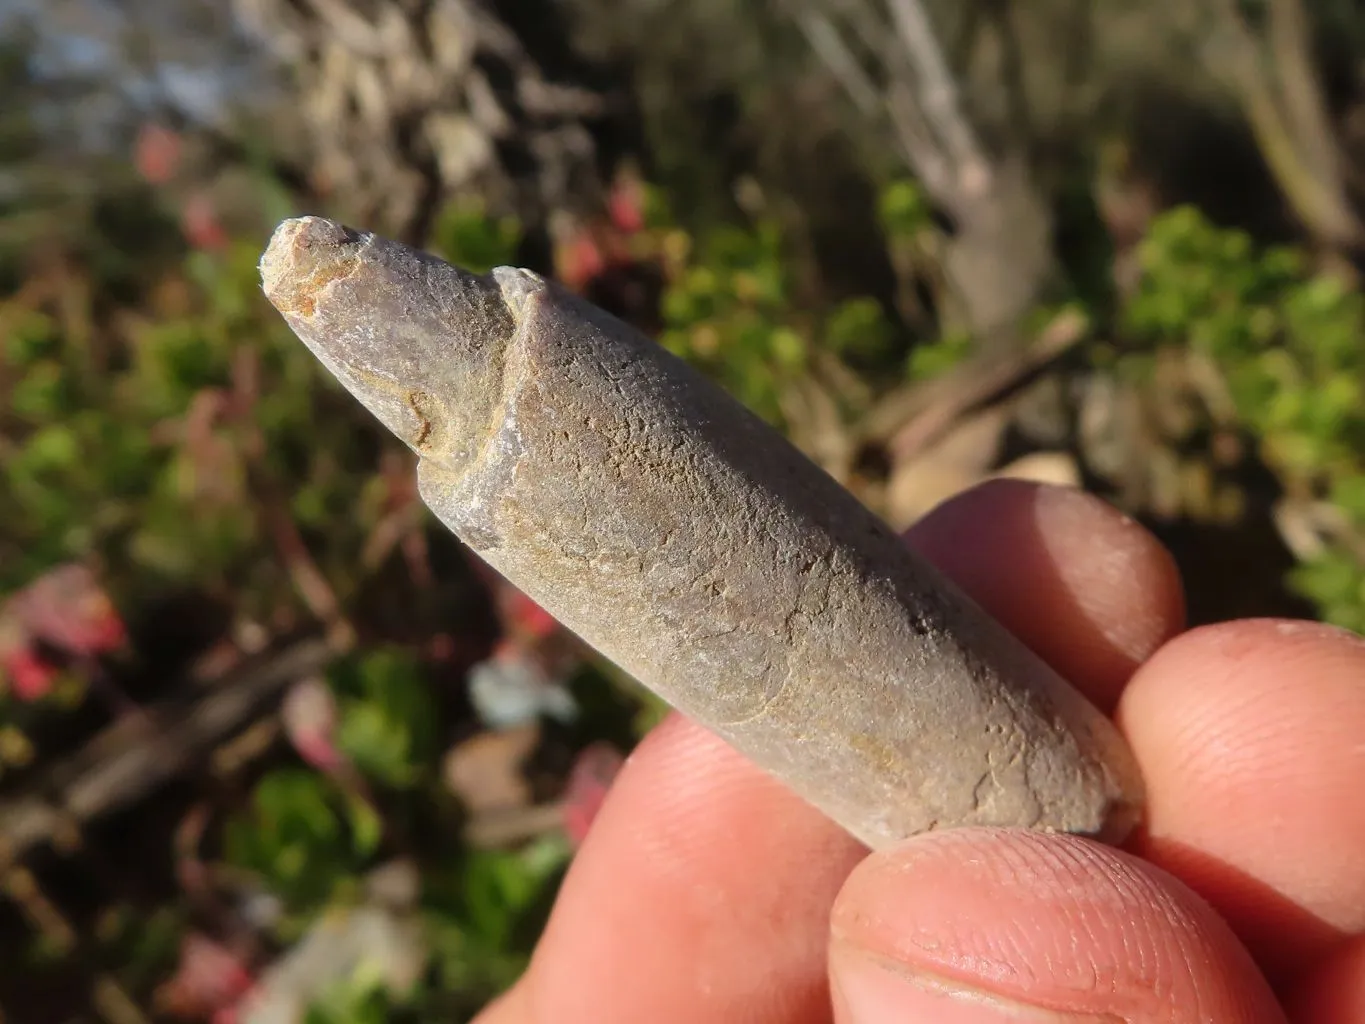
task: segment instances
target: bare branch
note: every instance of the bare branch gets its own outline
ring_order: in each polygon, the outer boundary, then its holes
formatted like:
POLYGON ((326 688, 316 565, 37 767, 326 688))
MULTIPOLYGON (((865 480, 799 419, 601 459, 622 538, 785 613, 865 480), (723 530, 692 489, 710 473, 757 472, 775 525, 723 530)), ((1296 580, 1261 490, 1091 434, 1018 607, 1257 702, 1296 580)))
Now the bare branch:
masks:
POLYGON ((870 53, 875 54, 883 65, 888 65, 888 43, 893 37, 891 27, 885 20, 879 0, 828 0, 829 4, 840 13, 861 45, 870 53))
POLYGON ((1049 204, 1034 179, 1027 152, 1018 135, 998 153, 987 152, 960 100, 957 83, 920 0, 792 0, 812 48, 862 111, 871 108, 863 81, 881 88, 886 119, 906 163, 937 207, 951 217, 955 229, 944 245, 942 301, 937 304, 945 322, 955 322, 1004 346, 1023 340, 1011 328, 1033 304, 1055 269, 1049 204), (848 68, 865 69, 871 57, 877 64, 861 78, 851 76, 848 68))
POLYGON ((891 121, 908 164, 932 196, 942 199, 953 194, 956 178, 951 162, 935 141, 911 89, 903 83, 895 82, 888 88, 887 107, 891 121))
POLYGON ((875 87, 827 17, 813 10, 804 10, 797 18, 797 22, 812 49, 839 82, 860 111, 866 116, 874 116, 881 109, 881 100, 875 87))
POLYGON ((869 412, 860 430, 863 443, 883 445, 898 463, 910 460, 934 444, 966 413, 996 401, 1020 387, 1070 351, 1086 337, 1091 324, 1077 310, 1065 310, 1049 323, 1027 348, 1003 358, 993 351, 966 363, 947 376, 911 385, 888 396, 869 412))
POLYGON ((944 144, 953 163, 958 185, 965 196, 977 195, 991 187, 991 168, 972 127, 961 110, 957 86, 920 0, 889 0, 892 13, 907 55, 919 80, 918 100, 937 136, 944 144))
POLYGON ((1234 0, 1210 0, 1216 27, 1206 43, 1206 52, 1236 96, 1266 162, 1290 206, 1309 231, 1331 246, 1356 246, 1365 238, 1365 230, 1347 198, 1342 162, 1308 50, 1307 27, 1299 0, 1274 0, 1271 4, 1268 47, 1258 38, 1234 0))
POLYGON ((208 756, 216 744, 261 713, 288 684, 325 666, 335 655, 325 639, 311 639, 276 653, 219 681, 207 696, 166 701, 134 719, 121 719, 94 738, 82 750, 50 770, 29 794, 0 803, 0 861, 13 863, 33 847, 50 841, 72 827, 130 803, 184 771, 186 767, 208 756))

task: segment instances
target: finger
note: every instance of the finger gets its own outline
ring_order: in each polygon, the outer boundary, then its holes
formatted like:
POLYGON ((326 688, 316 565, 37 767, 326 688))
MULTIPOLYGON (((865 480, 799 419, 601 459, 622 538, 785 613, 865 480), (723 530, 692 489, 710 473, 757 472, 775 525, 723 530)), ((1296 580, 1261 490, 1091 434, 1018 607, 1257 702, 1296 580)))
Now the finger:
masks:
POLYGON ((1346 936, 1365 934, 1365 741, 1365 640, 1344 631, 1305 622, 1246 621, 1195 630, 1173 641, 1141 668, 1124 694, 1119 716, 1149 786, 1147 820, 1132 848, 1183 879, 1223 913, 1267 969, 1280 977, 1319 957, 1346 936))
POLYGON ((910 543, 957 582, 980 605, 1013 630, 1060 673, 1077 684, 1102 710, 1112 710, 1125 683, 1138 665, 1184 625, 1184 598, 1178 571, 1169 553, 1147 530, 1100 499, 1079 490, 1012 480, 987 482, 943 504, 911 531, 910 543))
POLYGON ((1203 901, 1175 879, 1127 854, 1085 840, 1014 830, 965 829, 922 836, 866 859, 851 875, 833 911, 830 968, 838 1024, 878 1024, 918 1020, 956 1024, 1019 1021, 1047 1024, 1064 1021, 1120 1020, 1159 1024, 1272 1024, 1282 1019, 1270 989, 1229 929, 1203 901))
POLYGON ((648 736, 620 774, 570 872, 528 973, 515 993, 479 1023, 646 1021, 661 1023, 743 1019, 757 1023, 819 1022, 828 1016, 828 990, 824 962, 829 908, 841 883, 866 850, 780 784, 761 773, 713 735, 675 715, 648 736))
MULTIPOLYGON (((512 995, 480 1024, 618 1020, 683 1021, 734 1019, 782 1024, 827 1020, 829 1011, 825 956, 829 908, 848 871, 866 852, 831 823, 708 733, 674 717, 648 737, 624 768, 562 887, 558 903, 526 976, 512 995)), ((1141 657, 1178 623, 1178 601, 1143 596, 1143 580, 1169 587, 1154 541, 1103 504, 1069 491, 1041 497, 1037 488, 993 486, 931 514, 911 538, 928 557, 961 574, 969 593, 990 585, 992 566, 1047 566, 1053 557, 1032 548, 1061 549, 1061 532, 1084 530, 1107 536, 1122 550, 1106 556, 1133 569, 1111 575, 1112 599, 1083 606, 1062 587, 1035 588, 1028 576, 1008 570, 1021 593, 995 586, 996 612, 1026 641, 1071 657, 1067 667, 1098 666, 1107 688, 1129 669, 1106 640, 1058 644, 1056 636, 1123 635, 1124 600, 1152 609, 1146 641, 1127 640, 1126 657, 1141 657), (984 529, 990 523, 1034 524, 1026 528, 984 529), (978 552, 974 561, 954 557, 967 547, 978 552)))
POLYGON ((1289 1002, 1290 1019, 1296 1024, 1355 1024, 1365 1020, 1365 938, 1358 938, 1345 944, 1322 964, 1314 968, 1299 984, 1289 1002))

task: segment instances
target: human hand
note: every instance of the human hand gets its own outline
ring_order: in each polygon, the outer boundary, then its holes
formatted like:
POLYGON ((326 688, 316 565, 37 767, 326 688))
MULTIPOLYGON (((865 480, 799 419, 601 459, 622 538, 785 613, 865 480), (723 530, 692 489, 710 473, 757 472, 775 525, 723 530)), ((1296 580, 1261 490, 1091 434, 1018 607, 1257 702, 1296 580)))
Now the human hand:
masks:
POLYGON ((1092 496, 1016 482, 996 482, 953 499, 916 526, 907 539, 1116 719, 1131 743, 1150 789, 1146 825, 1121 851, 1073 837, 1012 830, 962 829, 924 835, 871 855, 836 826, 702 729, 675 715, 650 734, 627 763, 568 876, 528 972, 477 1024, 740 1022, 747 1024, 838 1024, 1105 1021, 1139 1024, 1362 1024, 1365 1020, 1365 639, 1312 623, 1250 620, 1181 633, 1184 601, 1172 559, 1147 532, 1092 496))

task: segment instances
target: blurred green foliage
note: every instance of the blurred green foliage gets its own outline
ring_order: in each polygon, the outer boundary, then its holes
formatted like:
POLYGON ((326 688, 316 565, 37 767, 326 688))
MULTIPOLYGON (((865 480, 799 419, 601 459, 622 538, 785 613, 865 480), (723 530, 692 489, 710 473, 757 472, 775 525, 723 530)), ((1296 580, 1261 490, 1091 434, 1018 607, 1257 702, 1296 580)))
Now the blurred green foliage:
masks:
POLYGON ((0 312, 7 324, 2 371, 12 380, 0 512, 6 524, 0 586, 14 588, 61 560, 99 556, 121 581, 147 580, 151 586, 192 578, 217 587, 249 580, 256 602, 274 602, 287 587, 246 496, 252 469, 290 483, 291 509, 301 526, 325 528, 329 540, 352 553, 371 519, 357 503, 353 481, 372 467, 373 446, 327 446, 315 431, 323 398, 333 387, 260 298, 254 245, 242 243, 223 256, 191 255, 182 276, 164 283, 167 308, 152 316, 129 313, 122 338, 83 327, 93 310, 71 313, 65 320, 11 300, 0 312))
MULTIPOLYGON (((60 44, 40 61, 39 38, 17 28, 0 40, 0 523, 0 600, 67 560, 91 563, 130 619, 173 594, 207 595, 231 614, 233 639, 316 630, 330 598, 361 627, 318 681, 335 705, 328 765, 272 739, 235 769, 144 801, 210 806, 210 822, 187 855, 164 807, 141 841, 159 872, 149 898, 125 896, 114 860, 89 873, 113 892, 89 925, 33 914, 18 961, 40 973, 87 959, 146 1004, 183 961, 185 935, 230 932, 178 873, 196 874, 261 947, 251 972, 317 927, 373 902, 372 873, 397 861, 417 866, 421 884, 405 920, 420 924, 426 956, 414 991, 391 992, 371 964, 318 997, 307 1024, 422 1024, 466 1020, 522 972, 573 850, 554 826, 507 848, 473 849, 445 756, 479 724, 439 658, 475 660, 460 644, 472 626, 439 600, 455 561, 413 499, 409 454, 340 389, 261 296, 257 266, 266 222, 291 214, 304 195, 334 215, 368 208, 310 151, 299 121, 244 102, 266 69, 261 41, 219 37, 198 17, 171 31, 179 3, 73 8, 49 27, 60 44), (173 116, 189 70, 226 117, 173 116), (429 599, 438 625, 405 621, 429 599), (127 38, 98 40, 105 21, 127 38)), ((895 81, 861 113, 842 103, 777 4, 683 3, 556 5, 599 22, 594 52, 622 73, 588 134, 602 170, 622 154, 650 171, 641 209, 588 226, 616 236, 560 238, 556 218, 580 181, 554 181, 578 142, 573 117, 545 151, 519 157, 514 120, 484 137, 476 125, 517 90, 543 105, 584 71, 554 58, 537 89, 504 81, 500 63, 473 49, 469 114, 424 121, 423 101, 358 92, 356 109, 296 102, 308 78, 337 89, 376 55, 338 60, 358 24, 283 4, 324 45, 290 46, 298 79, 269 102, 338 128, 394 116, 392 188, 416 199, 410 230, 437 254, 476 272, 525 260, 557 264, 564 241, 583 242, 611 271, 632 260, 648 266, 644 319, 661 327, 658 339, 780 429, 817 437, 879 487, 882 451, 863 461, 865 415, 977 354, 978 338, 942 327, 952 290, 945 255, 971 222, 909 178, 894 138, 908 126, 895 81), (442 135, 497 155, 522 198, 468 188, 432 216, 442 135), (534 224, 503 215, 494 201, 529 212, 534 224)), ((1227 130, 1239 98, 1219 84, 1211 118, 1158 95, 1242 76, 1194 70, 1230 47, 1185 46, 1187 15, 1155 5, 1041 5, 997 19, 985 7, 955 9, 951 63, 987 151, 1020 151, 1055 217, 1059 277, 1046 294, 1076 300, 1104 340, 1068 352, 1058 391, 1118 372, 1144 401, 1178 362, 1205 420, 1180 438, 1207 465, 1213 434, 1233 431, 1286 497, 1317 517, 1289 580, 1329 621, 1365 631, 1365 292, 1307 248, 1265 247, 1187 206, 1150 216, 1175 195, 1200 195, 1225 218, 1262 229, 1280 217, 1251 141, 1227 130), (1142 235, 1133 280, 1118 268, 1142 235)), ((0 771, 18 790, 110 721, 92 706, 107 675, 146 667, 72 664, 40 702, 0 694, 0 771)), ((628 744, 667 713, 660 699, 634 695, 616 670, 588 665, 569 681, 581 715, 541 763, 519 765, 541 811, 581 742, 628 744)), ((1349 82, 1360 48, 1355 19, 1342 3, 1312 8, 1338 125, 1360 121, 1349 82)), ((548 36, 515 62, 527 67, 585 42, 522 2, 482 10, 548 36)), ((423 79, 431 5, 412 4, 381 35, 413 40, 410 81, 423 79)), ((175 639, 174 608, 134 641, 135 654, 175 639)), ((1283 47, 1252 55, 1269 83, 1284 78, 1283 47)), ((1360 163, 1360 140, 1341 130, 1342 163, 1360 163)), ((192 689, 181 666, 146 674, 192 689)), ((1007 242, 1020 221, 997 217, 994 242, 1007 242)), ((189 6, 233 20, 231 3, 189 6)), ((1020 338, 1057 312, 1039 308, 1020 338)), ((71 857, 99 858, 98 841, 71 857)))
MULTIPOLYGON (((0 542, 0 593, 12 591, 57 562, 92 557, 104 565, 115 591, 133 600, 181 582, 230 596, 237 613, 273 621, 308 617, 269 511, 270 502, 299 533, 308 556, 344 599, 359 587, 361 556, 392 495, 378 458, 393 443, 356 410, 259 295, 257 239, 215 254, 194 252, 132 302, 111 303, 83 274, 69 269, 0 303, 0 381, 6 389, 0 515, 11 527, 0 542)), ((330 667, 326 682, 337 703, 336 744, 354 773, 326 773, 296 762, 266 770, 222 828, 223 863, 281 903, 273 940, 294 942, 328 909, 361 901, 364 875, 394 853, 419 851, 437 835, 453 839, 423 853, 419 915, 430 950, 422 982, 413 993, 391 993, 366 973, 326 994, 309 1013, 310 1024, 464 1019, 520 973, 571 850, 557 833, 506 851, 469 850, 454 841, 459 810, 439 775, 444 743, 431 680, 419 660, 395 648, 370 645, 330 667)), ((1258 248, 1245 233, 1215 226, 1192 208, 1179 208, 1156 219, 1140 250, 1141 282, 1119 312, 1123 370, 1141 376, 1161 351, 1206 358, 1221 371, 1238 429, 1253 439, 1287 493, 1333 504, 1349 523, 1295 570, 1293 582, 1332 622, 1365 629, 1365 567, 1353 538, 1365 529, 1365 415, 1361 345, 1365 298, 1292 248, 1258 248)), ((735 221, 694 237, 674 221, 663 197, 651 193, 642 252, 663 270, 661 344, 700 367, 768 421, 785 426, 787 390, 836 363, 875 393, 944 373, 973 352, 974 338, 955 334, 907 345, 904 327, 872 296, 815 302, 796 283, 799 267, 776 220, 735 221)), ((515 261, 523 240, 520 225, 463 201, 438 216, 430 248, 478 272, 515 261)), ((129 914, 108 923, 107 946, 125 959, 124 977, 141 985, 169 967, 184 918, 168 911, 139 932, 129 914)), ((880 212, 889 246, 914 246, 935 228, 915 186, 895 181, 883 193, 880 212)), ((643 700, 635 716, 642 730, 659 718, 661 705, 643 700)))
POLYGON ((761 224, 751 230, 738 227, 720 229, 693 254, 693 244, 686 245, 687 256, 664 297, 662 308, 667 326, 659 340, 666 348, 705 370, 753 410, 773 422, 781 420, 780 393, 785 380, 806 368, 807 341, 790 326, 789 291, 779 232, 774 224, 761 224))
MULTIPOLYGON (((224 859, 285 904, 275 932, 281 942, 296 941, 328 908, 360 900, 362 875, 377 864, 383 847, 410 843, 412 822, 401 804, 385 795, 394 788, 408 790, 427 808, 415 820, 431 820, 431 808, 454 821, 454 800, 436 777, 442 751, 429 698, 433 684, 411 658, 383 650, 344 660, 329 673, 328 683, 341 699, 340 747, 352 757, 362 780, 359 784, 301 767, 273 769, 256 783, 249 805, 226 824, 224 859)), ((412 993, 388 993, 376 978, 362 975, 328 993, 312 1011, 317 1021, 390 1020, 401 1009, 401 1019, 419 1022, 450 1020, 453 1007, 467 1015, 507 985, 524 969, 530 943, 571 851, 563 836, 553 833, 513 850, 465 850, 453 842, 439 843, 423 867, 417 914, 430 950, 422 984, 412 993)))
MULTIPOLYGON (((299 534, 307 557, 344 599, 360 584, 362 553, 391 499, 391 485, 379 471, 379 453, 394 443, 365 419, 263 299, 257 266, 262 241, 243 239, 221 252, 190 252, 182 265, 152 275, 134 301, 117 301, 80 265, 61 265, 0 302, 0 389, 5 397, 0 433, 0 595, 14 592, 57 563, 92 559, 125 610, 184 585, 229 599, 235 615, 276 624, 309 618, 277 527, 282 520, 299 534)), ((222 863, 282 903, 275 938, 296 941, 329 905, 357 901, 362 874, 395 850, 396 836, 410 825, 405 801, 442 805, 452 826, 459 812, 438 778, 443 744, 430 681, 414 658, 394 649, 367 648, 331 667, 327 682, 337 702, 336 747, 359 775, 349 782, 298 763, 268 771, 222 828, 222 863)), ((523 966, 528 940, 515 924, 562 867, 570 851, 562 839, 507 853, 464 853, 453 828, 445 860, 425 875, 421 912, 433 941, 431 1016, 420 1016, 421 999, 405 1010, 413 1021, 461 1019, 506 984, 523 966)), ((456 203, 439 216, 432 248, 474 270, 512 262, 521 233, 514 221, 486 216, 477 204, 456 203)), ((130 984, 147 985, 168 976, 185 923, 178 915, 138 934, 133 918, 108 924, 106 949, 130 984)), ((318 1021, 388 1020, 397 1005, 368 982, 336 993, 313 1013, 318 1021)), ((40 934, 32 949, 54 963, 69 951, 40 934)), ((55 698, 44 705, 49 716, 68 713, 75 705, 55 698)), ((5 718, 21 712, 7 701, 5 718)))
MULTIPOLYGON (((250 806, 227 824, 225 839, 226 862, 251 872, 291 909, 315 912, 333 896, 354 895, 338 890, 353 888, 357 874, 373 853, 378 839, 373 826, 360 815, 358 824, 350 814, 346 797, 326 777, 304 767, 272 771, 255 786, 250 806)), ((298 921, 288 929, 297 938, 298 921)))
POLYGON ((440 738, 436 733, 438 717, 431 695, 431 688, 412 659, 391 651, 370 651, 362 658, 338 667, 331 675, 333 689, 340 695, 337 746, 364 774, 390 788, 407 788, 419 783, 419 766, 431 765, 440 751, 440 738))
MULTIPOLYGON (((95 556, 109 566, 116 583, 147 591, 190 580, 250 601, 241 611, 262 615, 292 601, 289 580, 254 501, 262 488, 277 493, 329 580, 353 581, 361 549, 378 517, 386 491, 375 473, 376 452, 393 442, 349 411, 340 389, 262 298, 257 268, 260 242, 239 241, 224 254, 190 253, 181 272, 160 280, 147 308, 122 311, 117 332, 91 326, 100 314, 81 279, 51 282, 62 301, 35 305, 17 297, 0 303, 0 379, 9 382, 4 434, 0 438, 0 520, 8 524, 0 543, 0 592, 14 590, 58 562, 95 556)), ((484 216, 479 208, 455 203, 439 219, 435 248, 451 259, 477 269, 512 261, 519 235, 514 223, 484 216)))
POLYGON ((453 262, 474 273, 485 274, 495 267, 514 264, 517 250, 522 240, 522 228, 515 218, 494 216, 488 213, 483 203, 475 198, 466 198, 447 204, 436 219, 428 246, 430 250, 448 261, 453 262))
MULTIPOLYGON (((902 339, 879 300, 868 296, 849 298, 824 308, 803 306, 793 280, 795 261, 775 220, 760 220, 755 223, 723 225, 697 239, 671 226, 661 246, 670 263, 669 281, 661 303, 665 327, 658 340, 666 348, 700 368, 752 410, 774 425, 784 426, 783 395, 797 380, 819 374, 817 354, 837 360, 885 384, 897 381, 905 371, 914 377, 951 366, 965 354, 959 344, 921 346, 906 369, 895 363, 902 339)), ((905 182, 892 187, 890 204, 907 226, 914 221, 914 210, 902 210, 919 193, 905 182)), ((655 224, 662 219, 656 205, 655 224)))
MULTIPOLYGON (((1205 356, 1219 369, 1240 427, 1250 436, 1290 497, 1327 502, 1345 517, 1344 528, 1325 540, 1319 553, 1301 562, 1292 575, 1292 585, 1318 605, 1325 620, 1356 630, 1365 629, 1365 569, 1359 540, 1365 524, 1365 296, 1335 275, 1314 270, 1306 253, 1287 247, 1258 248, 1244 231, 1217 227, 1193 207, 1181 207, 1159 216, 1141 247, 1142 284, 1124 311, 1124 326, 1134 339, 1148 346, 1172 348, 1205 356)), ((1144 365, 1141 351, 1131 361, 1144 365)))

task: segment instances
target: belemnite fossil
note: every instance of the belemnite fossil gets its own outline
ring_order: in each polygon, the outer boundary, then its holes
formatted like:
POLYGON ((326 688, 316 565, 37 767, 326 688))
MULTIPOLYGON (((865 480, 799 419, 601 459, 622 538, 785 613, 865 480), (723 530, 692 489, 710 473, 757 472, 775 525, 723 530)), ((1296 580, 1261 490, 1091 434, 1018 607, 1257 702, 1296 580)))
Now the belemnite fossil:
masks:
POLYGON ((887 526, 783 437, 692 368, 631 327, 531 271, 503 267, 477 276, 406 246, 318 217, 283 221, 260 262, 265 292, 298 336, 358 400, 417 453, 420 495, 441 521, 481 557, 581 638, 681 711, 712 730, 872 848, 934 828, 973 825, 1030 827, 1121 841, 1141 816, 1144 789, 1133 756, 1113 724, 1030 650, 903 544, 887 526))

